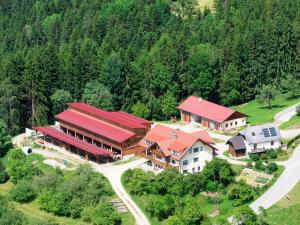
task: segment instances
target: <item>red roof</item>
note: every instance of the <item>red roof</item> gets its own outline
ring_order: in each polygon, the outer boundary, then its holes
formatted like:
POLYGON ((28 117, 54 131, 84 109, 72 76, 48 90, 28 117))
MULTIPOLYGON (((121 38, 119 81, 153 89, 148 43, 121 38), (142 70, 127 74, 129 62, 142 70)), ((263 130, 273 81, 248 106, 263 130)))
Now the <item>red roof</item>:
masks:
POLYGON ((217 149, 212 145, 212 139, 206 131, 202 131, 193 133, 188 133, 165 126, 157 124, 152 128, 152 130, 148 132, 144 139, 140 141, 140 145, 144 147, 144 140, 148 140, 157 144, 166 156, 172 155, 173 158, 178 158, 180 159, 190 147, 191 147, 199 140, 213 149, 217 149), (177 157, 171 154, 171 151, 179 152, 179 157, 177 157))
POLYGON ((152 122, 139 117, 133 115, 122 111, 117 111, 119 112, 112 112, 112 114, 114 114, 129 121, 130 121, 141 124, 151 124, 152 122))
MULTIPOLYGON (((191 96, 188 98, 178 107, 179 109, 205 118, 221 123, 225 121, 234 113, 236 112, 235 110, 210 102, 194 96, 191 96)), ((245 117, 246 115, 241 114, 241 117, 245 117)))
POLYGON ((81 111, 89 114, 99 118, 103 118, 117 124, 119 124, 126 127, 136 129, 134 128, 139 128, 143 129, 147 128, 142 124, 140 122, 141 118, 135 117, 136 118, 135 120, 126 118, 124 118, 118 114, 116 114, 113 112, 109 112, 102 110, 90 105, 83 103, 75 102, 73 103, 69 103, 69 106, 76 110, 77 109, 81 111))
POLYGON ((48 135, 54 138, 69 144, 94 155, 109 155, 112 154, 108 151, 102 148, 96 146, 84 141, 67 134, 64 133, 52 127, 46 127, 34 127, 32 128, 46 135, 48 135))
POLYGON ((113 125, 92 117, 76 111, 69 109, 61 113, 56 116, 56 118, 60 120, 71 124, 74 125, 98 135, 105 137, 116 142, 121 143, 136 135, 134 133, 129 131, 113 125))

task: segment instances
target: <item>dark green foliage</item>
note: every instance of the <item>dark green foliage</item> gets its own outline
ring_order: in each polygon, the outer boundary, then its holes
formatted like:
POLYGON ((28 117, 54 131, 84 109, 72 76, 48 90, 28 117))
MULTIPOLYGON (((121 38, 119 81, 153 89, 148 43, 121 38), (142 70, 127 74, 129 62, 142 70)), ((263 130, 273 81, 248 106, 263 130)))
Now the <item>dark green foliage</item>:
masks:
POLYGON ((4 156, 7 152, 11 146, 11 140, 10 142, 11 136, 9 134, 9 132, 6 123, 1 118, 0 120, 0 156, 4 156))
POLYGON ((51 101, 53 109, 53 114, 57 114, 63 111, 69 106, 66 104, 72 102, 72 97, 70 93, 70 92, 63 90, 56 90, 52 96, 51 97, 51 101))
POLYGON ((218 158, 214 158, 213 160, 208 163, 207 163, 202 172, 206 179, 206 180, 210 180, 216 182, 221 185, 226 186, 231 183, 232 183, 234 179, 235 173, 232 169, 229 163, 225 160, 220 159, 218 158))
POLYGON ((86 208, 95 206, 113 194, 111 188, 105 178, 101 175, 95 172, 88 166, 80 166, 66 179, 59 174, 55 175, 46 175, 48 177, 34 178, 33 183, 33 188, 39 192, 37 200, 40 208, 59 216, 71 216, 74 218, 80 217, 82 211, 86 208))
POLYGON ((97 80, 111 93, 113 109, 129 110, 139 101, 150 110, 146 117, 153 119, 164 119, 173 113, 174 106, 189 95, 194 94, 225 105, 237 104, 254 98, 257 94, 270 108, 272 98, 262 94, 274 92, 266 90, 266 86, 288 92, 292 97, 298 94, 299 64, 299 21, 298 12, 300 5, 298 0, 250 1, 241 1, 237 0, 227 1, 224 8, 224 1, 216 0, 214 13, 208 9, 200 11, 195 7, 196 1, 168 1, 164 0, 144 1, 135 0, 105 1, 98 0, 92 1, 24 1, 13 0, 1 2, 0 9, 0 58, 0 115, 7 125, 10 134, 15 134, 27 126, 52 122, 57 109, 52 103, 50 97, 58 90, 64 90, 71 93, 72 100, 81 100, 86 85, 91 82, 97 80), (172 103, 170 108, 162 108, 162 100, 172 103), (167 93, 173 94, 174 98, 166 98, 167 93))
POLYGON ((259 154, 252 153, 254 154, 250 154, 250 158, 254 161, 256 161, 260 160, 260 158, 259 154))
POLYGON ((38 168, 36 164, 32 163, 33 162, 29 159, 27 157, 20 149, 11 149, 8 154, 7 166, 7 170, 8 174, 10 177, 12 182, 16 184, 19 181, 23 179, 30 180, 31 180, 33 176, 38 175, 42 173, 40 169, 38 168))
POLYGON ((272 150, 267 151, 268 156, 272 159, 276 159, 277 157, 277 153, 274 149, 270 149, 272 150))
POLYGON ((109 204, 100 204, 93 208, 88 208, 83 211, 83 217, 85 221, 90 222, 95 225, 120 225, 121 223, 121 218, 120 216, 114 208, 109 204))
POLYGON ((171 195, 167 195, 163 196, 163 197, 155 195, 150 195, 148 198, 146 209, 150 214, 153 217, 157 217, 159 221, 161 221, 167 218, 174 213, 175 207, 175 202, 171 195))
POLYGON ((28 202, 34 199, 36 195, 31 185, 31 182, 26 180, 21 180, 17 182, 17 183, 11 190, 9 194, 11 198, 15 201, 20 202, 28 202))
POLYGON ((0 161, 0 183, 4 183, 9 179, 8 175, 6 171, 6 168, 4 166, 2 161, 0 161))
POLYGON ((267 166, 266 170, 267 168, 267 172, 272 173, 278 170, 278 167, 276 163, 271 163, 267 166))
POLYGON ((23 214, 18 211, 8 204, 7 200, 1 194, 0 197, 0 224, 14 225, 27 225, 28 223, 28 221, 23 214))
POLYGON ((255 162, 255 169, 259 170, 260 171, 264 171, 265 169, 265 167, 262 161, 260 160, 259 160, 255 162))
POLYGON ((237 183, 236 183, 229 186, 227 191, 229 200, 233 200, 233 204, 234 206, 238 206, 249 202, 254 199, 254 193, 252 187, 246 184, 246 183, 242 181, 237 183))

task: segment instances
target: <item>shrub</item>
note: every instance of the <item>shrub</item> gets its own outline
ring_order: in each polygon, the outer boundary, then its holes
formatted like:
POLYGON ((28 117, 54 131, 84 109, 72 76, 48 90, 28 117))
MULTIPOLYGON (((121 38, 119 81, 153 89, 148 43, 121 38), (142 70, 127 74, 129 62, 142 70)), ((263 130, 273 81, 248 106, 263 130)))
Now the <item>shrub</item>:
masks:
POLYGON ((218 183, 216 181, 208 180, 206 186, 206 191, 216 192, 218 189, 218 183))
POLYGON ((260 159, 259 155, 254 153, 252 153, 251 155, 250 153, 250 158, 254 161, 259 161, 260 159))
POLYGON ((5 183, 9 178, 6 171, 4 166, 1 160, 0 162, 0 183, 5 183))
POLYGON ((265 170, 265 166, 263 165, 262 161, 256 161, 255 164, 255 169, 260 170, 258 171, 262 171, 265 170))
POLYGON ((116 210, 109 204, 100 204, 93 209, 90 215, 90 219, 93 225, 120 225, 122 221, 120 216, 116 210))
POLYGON ((267 154, 261 154, 260 159, 265 160, 269 159, 268 158, 267 154))
POLYGON ((149 196, 148 200, 148 204, 146 208, 146 211, 148 211, 152 217, 157 217, 159 221, 163 221, 162 220, 167 218, 174 213, 175 207, 175 203, 173 199, 170 195, 163 196, 159 196, 155 195, 153 196, 149 196))
POLYGON ((267 171, 270 173, 272 173, 276 171, 277 169, 278 171, 278 167, 276 163, 270 163, 267 167, 267 171))
POLYGON ((10 196, 14 201, 21 202, 28 202, 34 199, 36 195, 31 186, 31 184, 29 181, 25 180, 20 180, 22 181, 18 181, 18 183, 12 188, 10 192, 10 196))
POLYGON ((228 198, 231 200, 233 200, 233 204, 234 206, 238 206, 249 202, 250 201, 254 198, 254 193, 252 187, 248 185, 243 181, 230 185, 228 189, 228 198))
POLYGON ((211 204, 218 205, 216 204, 220 204, 225 200, 220 196, 210 196, 208 197, 207 198, 207 202, 211 204))
POLYGON ((277 152, 274 150, 272 149, 267 152, 270 158, 272 159, 276 159, 277 157, 277 152))

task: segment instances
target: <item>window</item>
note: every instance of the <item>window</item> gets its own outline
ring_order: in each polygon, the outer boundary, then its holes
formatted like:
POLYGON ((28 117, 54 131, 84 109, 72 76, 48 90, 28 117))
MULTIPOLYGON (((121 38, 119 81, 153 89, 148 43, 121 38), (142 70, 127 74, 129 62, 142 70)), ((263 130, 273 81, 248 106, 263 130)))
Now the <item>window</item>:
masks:
POLYGON ((182 163, 183 167, 185 165, 188 165, 188 160, 184 160, 182 163))
POLYGON ((271 146, 275 145, 274 144, 274 141, 271 141, 271 146))
POLYGON ((156 155, 156 158, 161 160, 162 158, 158 155, 156 155))
POLYGON ((200 151, 204 151, 202 150, 204 149, 202 145, 200 148, 200 151))
POLYGON ((171 160, 172 164, 176 164, 176 160, 173 160, 172 158, 172 162, 171 160))
POLYGON ((200 166, 198 166, 198 171, 200 171, 200 166))
POLYGON ((251 135, 254 136, 255 136, 255 132, 252 132, 251 135))
POLYGON ((152 144, 150 141, 146 140, 144 140, 144 143, 149 146, 150 145, 152 144))
POLYGON ((235 125, 237 125, 237 121, 235 121, 235 125))
POLYGON ((194 148, 193 151, 194 153, 199 152, 199 148, 197 147, 198 148, 194 148))
POLYGON ((232 126, 232 122, 231 121, 230 126, 232 126))
POLYGON ((193 167, 192 170, 192 172, 195 172, 195 167, 193 167))
POLYGON ((189 149, 189 154, 192 154, 192 149, 189 149))
POLYGON ((225 126, 227 129, 228 126, 227 122, 225 126))
POLYGON ((193 159, 195 161, 193 162, 198 162, 199 161, 198 157, 193 159))
POLYGON ((183 170, 183 174, 187 174, 188 172, 188 170, 183 170))

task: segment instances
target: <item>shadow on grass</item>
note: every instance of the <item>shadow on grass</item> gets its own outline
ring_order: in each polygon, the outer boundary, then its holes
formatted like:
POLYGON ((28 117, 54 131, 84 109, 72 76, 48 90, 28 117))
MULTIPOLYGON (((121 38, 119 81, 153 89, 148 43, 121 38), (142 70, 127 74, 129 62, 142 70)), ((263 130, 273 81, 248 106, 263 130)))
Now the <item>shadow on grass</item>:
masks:
POLYGON ((263 106, 259 107, 260 109, 269 110, 280 108, 283 108, 287 106, 288 105, 284 104, 282 105, 272 105, 272 107, 271 108, 267 106, 263 106))
POLYGON ((285 99, 289 101, 296 99, 300 97, 299 93, 298 95, 293 96, 289 96, 285 99))

